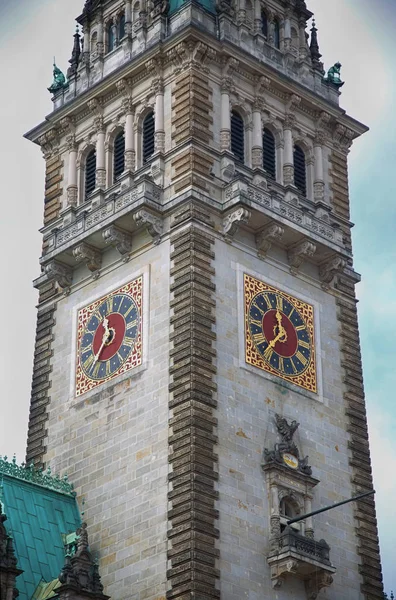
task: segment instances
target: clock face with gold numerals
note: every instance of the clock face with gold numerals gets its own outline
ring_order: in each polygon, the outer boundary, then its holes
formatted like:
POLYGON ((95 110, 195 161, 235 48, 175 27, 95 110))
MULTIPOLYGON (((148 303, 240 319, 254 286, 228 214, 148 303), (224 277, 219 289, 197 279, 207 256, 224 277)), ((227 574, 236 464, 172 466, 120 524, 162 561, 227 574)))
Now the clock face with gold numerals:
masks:
POLYGON ((76 381, 76 395, 78 396, 109 380, 134 368, 142 363, 142 303, 143 279, 140 277, 111 293, 97 300, 79 311, 78 316, 77 358, 76 381))
POLYGON ((244 278, 245 312, 245 358, 247 363, 299 386, 312 392, 317 392, 317 384, 315 358, 313 306, 302 301, 265 283, 245 273, 244 278))

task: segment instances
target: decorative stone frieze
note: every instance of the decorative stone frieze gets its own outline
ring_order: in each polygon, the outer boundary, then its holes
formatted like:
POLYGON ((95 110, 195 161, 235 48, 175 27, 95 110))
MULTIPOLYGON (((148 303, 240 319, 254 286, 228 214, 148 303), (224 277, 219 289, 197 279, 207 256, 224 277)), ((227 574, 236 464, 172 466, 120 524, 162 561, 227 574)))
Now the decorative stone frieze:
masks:
POLYGON ((161 218, 157 217, 148 211, 143 209, 137 212, 133 215, 133 219, 138 227, 142 226, 146 227, 149 234, 153 240, 153 244, 155 245, 159 244, 163 230, 163 222, 161 218))
POLYGON ((224 237, 227 242, 231 242, 242 224, 247 224, 251 216, 251 212, 244 208, 240 207, 227 214, 223 220, 223 233, 224 237))
POLYGON ((111 245, 116 248, 123 258, 125 262, 129 259, 129 254, 131 250, 132 244, 132 236, 128 233, 122 230, 115 225, 111 225, 111 226, 105 229, 102 233, 103 238, 107 244, 111 245))
POLYGON ((73 249, 73 255, 77 262, 84 262, 87 266, 90 271, 97 276, 99 276, 99 270, 101 266, 102 259, 100 251, 85 243, 81 243, 74 248, 73 249))
POLYGON ((292 248, 288 252, 288 258, 291 269, 297 271, 301 266, 305 259, 311 257, 315 254, 316 250, 316 245, 312 242, 305 239, 292 248))
POLYGON ((286 229, 277 223, 273 222, 266 226, 261 232, 256 235, 256 241, 258 256, 264 259, 274 242, 280 242, 286 229))

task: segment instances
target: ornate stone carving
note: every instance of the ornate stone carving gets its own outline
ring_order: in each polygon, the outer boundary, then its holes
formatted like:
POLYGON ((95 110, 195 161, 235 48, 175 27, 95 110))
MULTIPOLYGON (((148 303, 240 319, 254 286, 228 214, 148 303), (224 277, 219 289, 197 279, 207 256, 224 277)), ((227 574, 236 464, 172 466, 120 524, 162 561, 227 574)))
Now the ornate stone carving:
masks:
POLYGON ((312 242, 308 240, 304 240, 288 251, 288 258, 291 268, 295 270, 299 269, 303 262, 307 257, 312 257, 316 250, 316 245, 312 242))
POLYGON ((340 256, 336 255, 328 261, 320 266, 319 275, 324 287, 328 287, 338 273, 342 273, 346 265, 346 261, 340 256))
POLYGON ((284 185, 286 186, 290 185, 294 185, 294 166, 292 165, 284 165, 283 168, 283 173, 284 185))
POLYGON ((148 233, 152 237, 154 245, 159 244, 163 230, 163 224, 162 219, 157 217, 151 213, 146 210, 142 209, 137 212, 132 216, 137 226, 146 226, 148 233))
POLYGON ((60 263, 56 261, 52 261, 45 266, 44 271, 50 281, 55 281, 65 292, 69 289, 72 283, 73 273, 72 268, 66 265, 60 263))
POLYGON ((259 257, 264 258, 274 242, 280 241, 284 234, 284 227, 274 222, 264 228, 261 232, 256 235, 256 243, 259 257))
POLYGON ((67 205, 70 206, 76 207, 77 206, 78 194, 78 187, 76 186, 68 186, 67 191, 67 205))
POLYGON ((97 276, 99 276, 99 270, 101 266, 101 252, 85 243, 82 243, 73 248, 73 255, 77 262, 85 262, 89 270, 97 276))
MULTIPOLYGON (((283 454, 288 453, 294 456, 298 462, 298 470, 305 475, 312 476, 312 469, 308 464, 308 456, 301 459, 299 451, 297 446, 293 440, 294 435, 300 424, 294 420, 289 424, 287 420, 279 415, 275 413, 275 420, 278 433, 282 441, 276 443, 273 450, 264 449, 263 456, 264 464, 273 463, 284 464, 283 454)), ((290 496, 290 491, 285 492, 290 496)))
POLYGON ((315 600, 317 597, 321 589, 328 587, 333 583, 333 578, 329 572, 322 571, 317 574, 315 574, 307 580, 305 581, 305 585, 307 597, 308 600, 315 600))
POLYGON ((102 234, 106 244, 109 244, 116 248, 123 258, 125 262, 129 259, 129 254, 131 250, 132 244, 132 238, 130 234, 120 229, 114 225, 112 225, 104 230, 102 234))
POLYGON ((313 186, 314 190, 314 198, 315 202, 321 202, 324 200, 325 192, 325 187, 324 182, 319 181, 315 182, 314 182, 313 186))
POLYGON ((263 149, 260 147, 256 146, 252 148, 252 167, 255 168, 262 168, 263 166, 263 149))
POLYGON ((244 208, 240 207, 235 210, 231 212, 224 218, 223 223, 223 234, 226 241, 231 242, 241 225, 248 222, 251 216, 251 212, 244 208))
POLYGON ((42 150, 43 155, 46 160, 50 158, 59 151, 59 145, 60 141, 58 131, 56 128, 52 128, 46 133, 39 137, 38 142, 42 150))

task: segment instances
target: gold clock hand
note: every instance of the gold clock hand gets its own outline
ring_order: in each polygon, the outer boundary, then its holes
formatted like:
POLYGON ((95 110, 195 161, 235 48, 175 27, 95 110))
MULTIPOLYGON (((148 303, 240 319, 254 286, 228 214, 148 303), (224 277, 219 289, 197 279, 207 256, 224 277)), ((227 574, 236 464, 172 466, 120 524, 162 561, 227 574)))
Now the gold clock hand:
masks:
POLYGON ((100 355, 102 351, 104 346, 105 346, 107 341, 110 334, 110 330, 108 328, 103 335, 102 340, 101 346, 100 347, 94 358, 93 365, 94 366, 98 360, 100 355))

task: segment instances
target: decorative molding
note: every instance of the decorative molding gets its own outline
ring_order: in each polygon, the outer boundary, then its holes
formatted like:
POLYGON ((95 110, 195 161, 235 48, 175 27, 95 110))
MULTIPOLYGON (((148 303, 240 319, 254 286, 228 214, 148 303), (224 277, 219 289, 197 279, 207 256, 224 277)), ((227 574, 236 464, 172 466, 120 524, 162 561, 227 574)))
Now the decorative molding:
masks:
POLYGON ((300 268, 302 264, 305 259, 313 256, 316 251, 316 245, 312 242, 306 239, 305 239, 299 243, 288 251, 288 259, 292 270, 296 271, 300 268))
POLYGON ((122 230, 115 225, 111 225, 111 226, 105 229, 102 233, 103 238, 106 243, 111 245, 116 248, 123 258, 126 263, 129 259, 129 254, 131 250, 132 244, 132 236, 128 233, 122 230))
POLYGON ((163 230, 163 220, 146 210, 143 209, 136 212, 133 216, 134 221, 138 227, 142 226, 146 226, 148 233, 152 237, 154 245, 159 244, 163 230))
POLYGON ((73 274, 73 269, 70 267, 54 260, 45 265, 45 274, 47 275, 47 279, 51 281, 55 281, 59 287, 65 290, 69 289, 72 284, 73 274))
POLYGON ((319 269, 319 275, 322 282, 322 286, 327 290, 337 274, 342 273, 347 263, 341 256, 337 255, 321 265, 319 269))
POLYGON ((100 251, 87 244, 83 242, 76 246, 72 251, 75 258, 77 262, 84 262, 87 266, 89 270, 97 276, 99 276, 99 270, 101 266, 102 259, 100 251))
POLYGON ((231 242, 234 237, 242 224, 247 224, 251 216, 251 212, 244 208, 240 207, 231 212, 223 218, 222 230, 224 237, 227 242, 231 242))
POLYGON ((73 497, 76 495, 74 491, 73 484, 69 482, 67 474, 61 479, 59 475, 53 476, 50 467, 45 471, 41 468, 36 468, 32 461, 29 466, 24 463, 20 465, 17 464, 15 455, 11 461, 8 461, 8 456, 0 457, 0 476, 8 475, 8 476, 34 484, 73 497))
POLYGON ((256 242, 258 254, 259 258, 265 258, 269 250, 274 242, 280 242, 284 234, 285 228, 275 222, 273 222, 268 225, 260 232, 256 236, 256 242))

